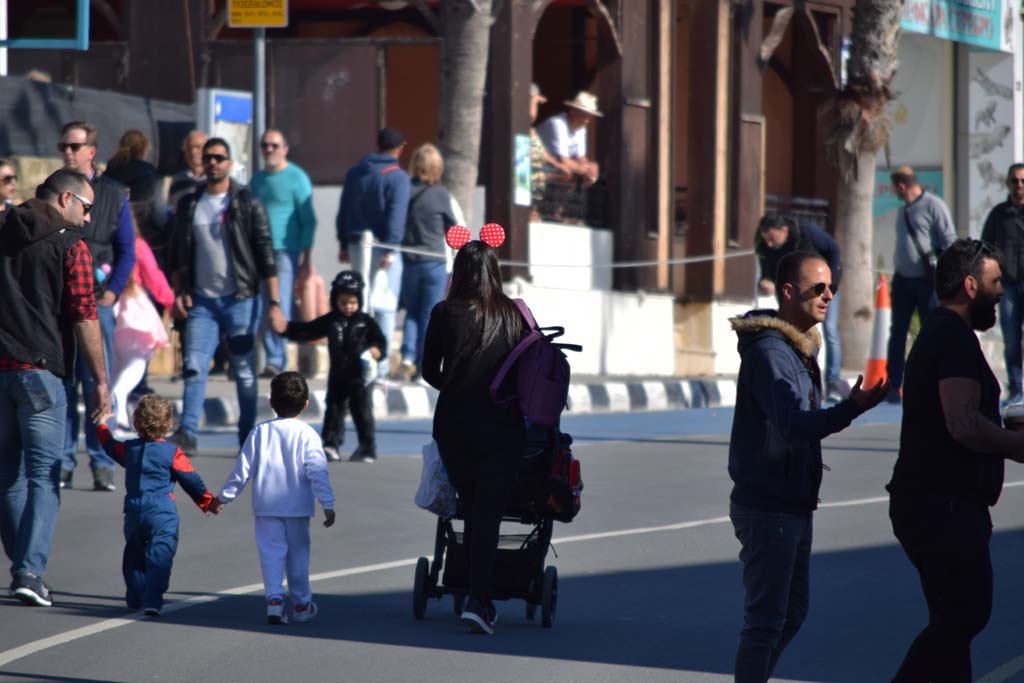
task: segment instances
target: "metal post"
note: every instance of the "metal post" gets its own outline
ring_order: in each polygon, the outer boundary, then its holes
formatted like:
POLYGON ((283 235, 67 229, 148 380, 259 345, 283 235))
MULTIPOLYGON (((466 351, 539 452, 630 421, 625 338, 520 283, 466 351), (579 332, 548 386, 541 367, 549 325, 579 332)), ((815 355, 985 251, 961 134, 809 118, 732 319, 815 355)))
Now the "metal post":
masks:
MULTIPOLYGON (((6 40, 8 37, 8 23, 7 19, 8 11, 8 4, 7 0, 0 0, 0 40, 6 40)), ((6 76, 8 72, 8 52, 6 47, 0 47, 0 77, 6 76)))
POLYGON ((254 104, 252 151, 252 169, 263 169, 264 164, 260 149, 260 138, 266 129, 266 75, 265 28, 256 28, 254 34, 254 63, 255 67, 253 96, 254 104))

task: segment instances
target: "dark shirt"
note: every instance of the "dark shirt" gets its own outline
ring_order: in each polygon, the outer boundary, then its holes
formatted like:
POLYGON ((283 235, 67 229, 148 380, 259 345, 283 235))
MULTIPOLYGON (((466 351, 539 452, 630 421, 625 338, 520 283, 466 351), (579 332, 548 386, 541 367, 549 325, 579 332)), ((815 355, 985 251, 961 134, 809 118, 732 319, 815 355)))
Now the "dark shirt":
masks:
MULTIPOLYGON (((93 265, 91 255, 84 241, 80 239, 67 252, 64 264, 64 292, 62 297, 63 313, 67 320, 74 323, 97 319, 97 312, 92 273, 93 265)), ((31 364, 0 356, 0 371, 30 369, 37 367, 31 364)))
POLYGON ((912 348, 907 362, 903 388, 903 413, 899 454, 888 489, 891 493, 928 494, 992 505, 998 500, 1002 487, 1004 471, 1003 459, 994 455, 975 452, 954 440, 947 427, 939 395, 939 382, 949 378, 965 378, 979 382, 981 386, 980 413, 996 425, 1000 424, 999 385, 986 360, 976 335, 959 315, 948 308, 940 307, 928 316, 912 348))
POLYGON ((1016 206, 1006 200, 993 208, 986 218, 982 232, 981 239, 999 248, 1003 253, 1002 268, 1003 282, 1007 285, 1016 284, 1024 280, 1024 207, 1016 206))
POLYGON ((759 233, 756 238, 755 250, 761 271, 760 278, 774 282, 779 263, 784 256, 794 251, 807 251, 821 256, 829 265, 831 272, 833 285, 838 289, 842 277, 841 254, 839 245, 825 230, 812 222, 802 222, 791 228, 787 241, 777 248, 769 248, 759 233))

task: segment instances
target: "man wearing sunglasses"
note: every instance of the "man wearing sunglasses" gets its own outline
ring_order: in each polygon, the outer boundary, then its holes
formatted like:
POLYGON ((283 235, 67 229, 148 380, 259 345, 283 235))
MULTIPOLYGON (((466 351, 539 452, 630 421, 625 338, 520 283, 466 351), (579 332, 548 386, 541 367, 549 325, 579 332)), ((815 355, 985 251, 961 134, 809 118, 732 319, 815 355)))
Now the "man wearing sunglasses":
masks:
POLYGON ((893 193, 905 204, 898 212, 895 231, 894 274, 892 280, 892 311, 887 356, 887 380, 889 388, 887 399, 890 403, 900 403, 906 351, 906 341, 914 310, 922 322, 937 305, 934 288, 934 271, 938 256, 956 239, 955 228, 948 208, 942 199, 926 191, 920 184, 913 169, 908 166, 895 168, 890 176, 893 193))
POLYGON ((764 295, 774 295, 774 276, 781 258, 794 251, 805 251, 818 254, 827 262, 832 273, 833 297, 823 325, 824 341, 826 351, 825 398, 827 402, 835 403, 843 399, 840 384, 841 362, 841 346, 838 329, 838 289, 842 273, 839 245, 826 231, 811 221, 800 221, 793 215, 773 213, 767 213, 762 218, 758 227, 755 250, 760 268, 759 292, 764 295))
POLYGON ((780 259, 774 282, 778 310, 756 310, 730 321, 738 336, 741 359, 729 453, 729 473, 734 483, 729 512, 739 542, 745 593, 744 621, 735 663, 735 683, 766 683, 784 649, 796 634, 807 615, 813 511, 817 508, 823 467, 821 440, 847 427, 859 415, 879 404, 886 394, 883 382, 865 390, 859 377, 847 398, 832 407, 822 408, 821 373, 816 359, 821 340, 814 326, 823 322, 834 299, 834 284, 828 263, 818 254, 796 251, 780 259))
POLYGON ((0 213, 0 347, 0 458, 0 538, 12 565, 12 595, 28 605, 49 606, 53 600, 44 581, 61 494, 54 474, 63 457, 68 400, 64 381, 73 370, 75 341, 86 368, 98 378, 89 401, 90 424, 105 421, 112 413, 94 288, 92 259, 83 237, 83 227, 88 225, 95 194, 84 174, 65 169, 52 174, 37 188, 36 197, 0 213))
POLYGON ((1005 366, 1007 371, 1007 383, 1004 404, 1021 403, 1024 399, 1022 392, 1022 327, 1024 320, 1024 268, 1024 163, 1015 163, 1009 167, 1006 177, 1006 186, 1009 194, 1007 200, 995 206, 986 218, 981 236, 982 240, 999 249, 1003 256, 1002 281, 1004 292, 999 304, 999 321, 1003 337, 1005 366))
MULTIPOLYGON (((281 310, 286 320, 292 317, 294 282, 304 283, 310 275, 310 255, 316 227, 316 217, 313 209, 311 180, 302 168, 287 158, 289 148, 281 130, 269 129, 261 137, 261 151, 264 161, 264 168, 253 175, 250 186, 265 206, 269 218, 281 297, 281 310)), ((285 369, 287 359, 285 339, 266 328, 261 336, 266 354, 266 364, 260 376, 272 378, 285 369)), ((264 304, 269 306, 268 297, 264 291, 264 304)))
POLYGON ((999 252, 982 241, 960 238, 944 251, 937 263, 935 287, 940 306, 926 318, 907 359, 899 453, 890 483, 890 517, 895 536, 919 574, 929 614, 928 624, 913 641, 893 681, 904 683, 932 681, 973 682, 970 649, 972 639, 986 626, 992 609, 993 572, 989 546, 993 529, 989 508, 997 503, 1003 486, 1005 459, 1024 462, 1024 432, 1004 429, 1001 423, 998 381, 990 369, 976 332, 990 329, 995 323, 997 306, 1003 291, 999 252))
POLYGON ((188 320, 183 352, 184 397, 180 427, 170 439, 190 456, 196 453, 197 433, 205 399, 206 383, 212 358, 221 338, 225 337, 231 366, 234 372, 239 406, 238 437, 241 445, 255 423, 258 395, 255 367, 255 337, 259 315, 258 299, 261 283, 265 284, 270 302, 268 313, 271 329, 283 328, 287 324, 283 317, 270 227, 264 206, 250 189, 233 181, 230 176, 232 164, 228 142, 220 138, 210 138, 204 145, 202 158, 206 182, 180 200, 175 213, 170 265, 175 293, 174 316, 180 320, 188 320))
MULTIPOLYGON (((90 220, 83 228, 83 236, 91 254, 94 266, 94 284, 97 303, 97 313, 103 338, 106 372, 109 377, 111 368, 115 319, 113 306, 127 284, 135 263, 135 231, 128 200, 127 187, 98 172, 94 164, 98 140, 98 130, 88 122, 74 121, 64 125, 57 147, 66 168, 84 174, 89 180, 95 192, 95 202, 90 211, 90 220)), ((77 460, 79 418, 77 408, 79 383, 83 393, 87 412, 92 412, 93 385, 98 379, 80 356, 75 377, 68 378, 67 432, 61 476, 62 487, 70 489, 77 460)), ((86 444, 94 480, 94 489, 100 491, 114 491, 113 474, 116 465, 100 445, 95 426, 86 420, 84 428, 86 444)))

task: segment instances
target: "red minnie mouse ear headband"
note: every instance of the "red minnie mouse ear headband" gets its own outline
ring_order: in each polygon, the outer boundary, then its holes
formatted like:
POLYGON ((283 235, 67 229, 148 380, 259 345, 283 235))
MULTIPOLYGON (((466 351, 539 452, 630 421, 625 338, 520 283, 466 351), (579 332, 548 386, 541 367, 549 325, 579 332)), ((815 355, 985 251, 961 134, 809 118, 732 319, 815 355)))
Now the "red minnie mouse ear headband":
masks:
MULTIPOLYGON (((493 223, 489 223, 481 228, 480 233, 480 238, 484 243, 493 248, 498 248, 505 242, 505 231, 499 224, 493 223)), ((471 239, 471 233, 468 227, 459 225, 454 225, 449 228, 446 234, 446 243, 453 249, 458 250, 467 244, 471 239)))

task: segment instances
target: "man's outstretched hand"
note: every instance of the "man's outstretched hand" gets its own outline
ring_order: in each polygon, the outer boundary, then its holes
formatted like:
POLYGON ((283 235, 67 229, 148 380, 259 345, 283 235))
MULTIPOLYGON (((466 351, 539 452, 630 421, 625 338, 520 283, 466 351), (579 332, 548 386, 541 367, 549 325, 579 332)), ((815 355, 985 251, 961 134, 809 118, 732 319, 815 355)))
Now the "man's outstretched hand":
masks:
POLYGON ((876 385, 866 390, 862 388, 863 376, 859 375, 855 384, 850 391, 849 397, 857 406, 861 412, 865 412, 877 406, 884 398, 887 392, 887 384, 884 379, 880 379, 876 385))

